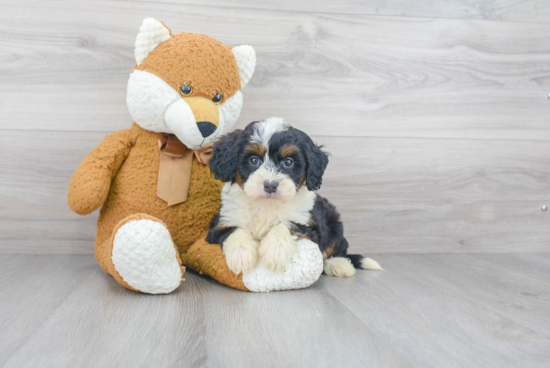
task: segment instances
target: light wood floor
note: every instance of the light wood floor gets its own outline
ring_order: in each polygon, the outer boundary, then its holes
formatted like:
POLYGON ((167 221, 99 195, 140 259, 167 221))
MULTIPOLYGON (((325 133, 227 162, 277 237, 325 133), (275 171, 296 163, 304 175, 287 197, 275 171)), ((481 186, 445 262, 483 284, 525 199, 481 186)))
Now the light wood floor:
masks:
POLYGON ((385 268, 384 272, 360 271, 354 278, 342 279, 323 276, 312 288, 297 291, 256 294, 236 291, 194 273, 186 273, 186 282, 172 295, 150 296, 125 290, 101 270, 91 255, 7 255, 0 255, 0 366, 11 367, 383 367, 548 367, 550 363, 550 254, 508 255, 380 255, 374 256, 385 268))

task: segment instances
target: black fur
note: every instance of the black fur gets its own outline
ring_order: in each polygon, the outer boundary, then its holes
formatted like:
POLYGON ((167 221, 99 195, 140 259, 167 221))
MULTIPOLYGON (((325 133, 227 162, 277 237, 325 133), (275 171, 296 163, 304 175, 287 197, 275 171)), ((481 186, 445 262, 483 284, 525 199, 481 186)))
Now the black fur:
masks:
POLYGON ((326 199, 317 195, 313 209, 310 212, 312 220, 311 225, 292 224, 292 230, 296 233, 301 234, 317 244, 318 244, 321 251, 327 258, 334 257, 344 257, 349 258, 355 268, 361 268, 361 261, 364 257, 360 255, 347 255, 348 243, 344 236, 344 232, 343 225, 340 219, 340 215, 335 207, 326 199))
POLYGON ((213 244, 220 244, 223 249, 223 244, 228 237, 237 229, 233 227, 219 227, 219 215, 215 215, 212 219, 209 227, 207 235, 205 239, 208 243, 213 244))
POLYGON ((243 141, 242 137, 243 133, 243 130, 235 130, 235 131, 224 136, 214 145, 212 157, 209 162, 210 170, 214 174, 216 179, 220 179, 224 182, 234 181, 236 173, 237 158, 242 149, 243 141))
MULTIPOLYGON (((298 186, 304 174, 306 178, 305 182, 309 191, 316 191, 321 187, 323 174, 328 164, 328 155, 322 151, 322 146, 315 145, 308 135, 297 129, 290 127, 286 131, 277 133, 272 136, 269 149, 270 160, 279 163, 278 170, 287 173, 298 186), (287 169, 281 165, 282 161, 281 152, 285 145, 295 145, 301 149, 290 157, 294 160, 294 167, 287 169)), ((252 122, 243 130, 237 130, 222 137, 213 147, 213 154, 209 162, 210 168, 216 179, 220 179, 224 182, 234 182, 238 173, 246 183, 247 178, 262 165, 250 166, 250 158, 255 154, 244 151, 245 146, 249 144, 256 122, 252 122)), ((266 159, 260 156, 260 160, 266 159)))
MULTIPOLYGON (((286 174, 291 178, 297 186, 302 185, 305 177, 305 184, 310 191, 316 191, 321 187, 323 174, 328 164, 328 155, 322 150, 322 146, 317 146, 307 134, 290 126, 288 130, 274 134, 271 138, 269 148, 269 156, 270 162, 275 163, 277 170, 286 174), (282 157, 283 146, 293 145, 300 148, 290 156, 282 157), (290 169, 283 166, 284 158, 292 157, 294 164, 290 169)), ((237 177, 244 183, 253 172, 258 169, 266 158, 246 150, 254 130, 254 125, 258 122, 252 122, 243 130, 237 130, 223 137, 214 145, 212 157, 210 161, 210 167, 216 178, 226 182, 235 182, 237 177), (250 159, 254 156, 260 158, 260 164, 252 165, 250 159)), ((310 226, 296 224, 292 224, 291 230, 297 234, 308 238, 319 245, 320 249, 326 257, 345 257, 349 259, 355 268, 361 268, 362 255, 347 255, 348 243, 344 236, 340 215, 334 206, 325 199, 317 195, 314 206, 310 212, 312 221, 310 226)), ((223 248, 223 243, 236 229, 219 226, 219 214, 212 219, 206 239, 210 244, 220 244, 223 248)))
POLYGON ((320 189, 322 182, 322 177, 328 164, 328 155, 322 151, 322 146, 316 146, 309 136, 302 131, 296 130, 298 134, 301 149, 305 153, 307 162, 306 183, 308 190, 313 191, 320 189))

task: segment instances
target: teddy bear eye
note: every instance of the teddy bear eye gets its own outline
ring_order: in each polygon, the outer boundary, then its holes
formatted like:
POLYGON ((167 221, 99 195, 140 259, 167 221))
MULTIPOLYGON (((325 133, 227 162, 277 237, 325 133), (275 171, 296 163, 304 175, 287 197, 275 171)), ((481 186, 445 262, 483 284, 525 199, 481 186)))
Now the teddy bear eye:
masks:
POLYGON ((221 102, 222 98, 223 97, 221 93, 217 93, 212 99, 212 100, 215 104, 219 104, 221 102))
POLYGON ((180 93, 184 96, 188 96, 192 94, 193 90, 193 89, 189 84, 185 83, 181 86, 181 88, 180 93))

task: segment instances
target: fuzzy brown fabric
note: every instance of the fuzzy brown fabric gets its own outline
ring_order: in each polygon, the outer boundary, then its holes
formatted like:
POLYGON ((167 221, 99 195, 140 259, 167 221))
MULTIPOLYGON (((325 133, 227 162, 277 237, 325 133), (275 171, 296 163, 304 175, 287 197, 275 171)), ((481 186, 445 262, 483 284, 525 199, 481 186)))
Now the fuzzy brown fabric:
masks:
POLYGON ((241 89, 240 78, 236 61, 231 48, 214 39, 202 34, 184 33, 179 33, 161 44, 151 51, 143 63, 139 65, 136 69, 149 72, 159 77, 176 90, 180 91, 182 84, 187 82, 193 89, 192 96, 199 96, 211 99, 218 93, 223 95, 222 103, 241 89))
POLYGON ((227 266, 226 260, 220 245, 216 244, 210 244, 203 239, 206 235, 206 232, 203 237, 194 244, 186 253, 181 255, 182 261, 194 270, 211 277, 221 283, 236 289, 245 291, 249 291, 243 283, 241 274, 235 275, 227 266))
MULTIPOLYGON (((203 240, 212 217, 217 213, 221 199, 222 182, 215 179, 207 164, 202 163, 193 155, 187 201, 170 206, 157 196, 160 155, 158 135, 143 129, 134 123, 131 129, 118 131, 106 137, 82 162, 75 172, 69 185, 68 202, 71 209, 80 215, 86 215, 101 207, 97 225, 97 234, 95 243, 96 257, 102 268, 126 288, 132 289, 117 272, 112 262, 112 251, 114 235, 121 226, 129 221, 145 218, 160 222, 166 226, 181 258, 193 268, 212 277, 225 284, 246 291, 241 277, 234 274, 228 269, 220 247, 208 244, 203 240)), ((159 77, 178 92, 184 82, 193 87, 192 97, 186 97, 194 112, 200 111, 201 117, 212 115, 212 121, 218 121, 219 109, 210 101, 218 92, 223 95, 222 103, 241 89, 239 70, 231 48, 205 35, 188 33, 174 35, 170 32, 171 38, 157 46, 137 69, 149 72, 159 77)), ((186 268, 182 267, 182 275, 186 268)))
POLYGON ((204 236, 211 219, 219 207, 222 182, 215 179, 208 166, 199 162, 196 157, 193 158, 188 201, 171 206, 157 196, 157 188, 160 154, 157 135, 141 128, 134 123, 131 129, 116 132, 106 137, 84 160, 75 172, 69 186, 68 201, 70 208, 80 214, 89 214, 103 204, 98 220, 95 248, 100 251, 96 256, 104 270, 114 276, 111 266, 110 256, 106 256, 112 247, 111 238, 116 226, 123 220, 132 215, 144 213, 165 223, 180 254, 185 253, 197 240, 204 236))

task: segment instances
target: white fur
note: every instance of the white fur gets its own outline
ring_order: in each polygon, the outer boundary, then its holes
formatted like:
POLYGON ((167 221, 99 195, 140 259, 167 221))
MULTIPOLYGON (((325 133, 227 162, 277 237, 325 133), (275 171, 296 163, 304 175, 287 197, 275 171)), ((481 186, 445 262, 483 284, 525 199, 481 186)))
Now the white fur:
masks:
POLYGON ((283 118, 274 117, 263 120, 254 125, 253 129, 253 133, 251 137, 251 142, 259 144, 263 146, 266 150, 265 159, 266 157, 266 163, 268 157, 270 140, 274 134, 288 130, 290 126, 283 118))
POLYGON ((258 250, 259 244, 248 231, 241 229, 237 229, 225 240, 223 250, 228 268, 237 275, 241 273, 245 274, 251 271, 256 264, 258 259, 258 250))
POLYGON ((355 268, 351 262, 348 258, 340 257, 332 257, 324 260, 324 271, 328 276, 345 277, 349 277, 355 275, 355 268))
POLYGON ((141 128, 155 132, 175 134, 186 146, 192 149, 211 146, 216 140, 234 125, 240 113, 243 101, 240 90, 223 104, 217 105, 219 112, 219 128, 210 136, 204 139, 196 123, 194 113, 178 92, 160 78, 146 71, 135 70, 129 77, 127 92, 127 105, 133 119, 141 128))
POLYGON ((222 205, 220 211, 220 224, 227 227, 235 227, 245 229, 252 233, 253 237, 258 240, 263 239, 272 228, 281 223, 287 225, 291 222, 306 225, 310 223, 310 210, 314 207, 315 193, 308 191, 305 186, 301 187, 296 193, 295 197, 289 201, 282 201, 271 198, 252 198, 248 197, 242 188, 237 184, 226 183, 222 190, 222 205))
POLYGON ((243 187, 245 193, 248 197, 256 199, 268 199, 282 201, 290 201, 296 194, 296 186, 293 180, 289 176, 271 169, 269 163, 264 163, 260 168, 250 175, 243 187), (278 182, 277 192, 269 194, 264 191, 264 181, 273 181, 278 182))
POLYGON ((361 268, 367 270, 376 270, 383 271, 383 269, 379 264, 379 263, 374 260, 370 258, 363 258, 361 261, 361 268))
POLYGON ((272 228, 268 233, 261 241, 259 251, 262 263, 267 270, 278 273, 286 269, 292 257, 296 251, 297 245, 296 246, 297 237, 291 234, 287 225, 282 223, 272 228))
POLYGON ((135 47, 135 57, 137 65, 139 65, 145 60, 149 53, 155 49, 159 44, 169 39, 170 39, 170 31, 159 21, 153 18, 144 19, 139 31, 140 31, 136 38, 135 47))
POLYGON ((251 78, 254 72, 256 64, 256 56, 255 51, 252 46, 248 45, 242 45, 231 48, 236 60, 239 72, 241 83, 241 88, 244 88, 251 78))
POLYGON ((261 262, 250 272, 243 275, 242 279, 247 289, 253 292, 267 292, 277 290, 282 290, 299 289, 308 287, 317 281, 323 270, 323 258, 318 245, 307 239, 302 239, 297 241, 297 250, 294 254, 287 268, 280 273, 276 274, 266 269, 261 262))
POLYGON ((168 230, 161 223, 148 219, 141 219, 126 223, 118 229, 113 242, 112 261, 116 270, 126 283, 135 289, 145 293, 156 294, 170 293, 178 287, 182 280, 182 273, 174 245, 168 230))

